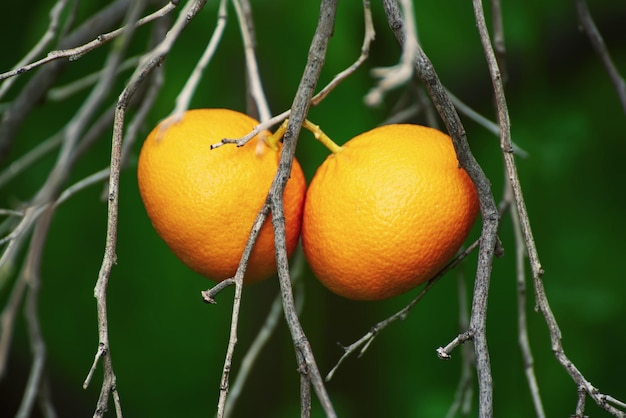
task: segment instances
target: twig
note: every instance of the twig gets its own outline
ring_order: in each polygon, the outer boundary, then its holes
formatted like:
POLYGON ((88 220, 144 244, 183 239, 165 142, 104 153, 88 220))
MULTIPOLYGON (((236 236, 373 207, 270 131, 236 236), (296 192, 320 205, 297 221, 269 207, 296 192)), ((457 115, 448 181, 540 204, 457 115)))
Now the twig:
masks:
MULTIPOLYGON (((18 280, 24 280, 28 287, 28 293, 26 297, 25 312, 29 333, 29 337, 33 359, 28 380, 20 406, 15 418, 27 418, 31 416, 33 406, 40 392, 44 373, 44 367, 46 359, 46 349, 41 330, 38 313, 39 291, 41 282, 40 275, 41 260, 45 242, 53 211, 48 209, 45 215, 39 219, 35 228, 30 246, 30 250, 25 262, 23 274, 18 280)), ((44 408, 52 408, 50 399, 44 399, 44 408)))
MULTIPOLYGON (((44 51, 57 34, 59 27, 61 15, 67 4, 67 0, 58 0, 51 9, 49 13, 49 24, 41 39, 37 43, 15 66, 16 68, 20 68, 34 59, 44 51)), ((0 100, 10 88, 16 79, 8 80, 0 85, 0 100)))
POLYGON ((244 136, 240 138, 225 138, 221 141, 217 143, 211 145, 211 149, 217 148, 226 144, 236 144, 236 146, 242 146, 244 145, 257 135, 263 131, 277 124, 281 123, 289 117, 291 110, 287 110, 280 114, 271 118, 264 122, 262 122, 255 126, 251 132, 244 136))
MULTIPOLYGON (((335 88, 345 79, 354 72, 368 57, 370 44, 374 39, 375 33, 372 20, 369 0, 364 0, 364 9, 365 31, 361 54, 355 63, 337 75, 318 93, 311 99, 311 105, 316 106, 335 88)), ((242 146, 261 132, 287 120, 292 109, 288 109, 280 114, 260 123, 248 134, 240 138, 225 138, 220 142, 212 145, 211 148, 214 149, 226 144, 235 144, 238 146, 242 146)))
MULTIPOLYGON (((209 42, 200 59, 187 79, 183 88, 176 98, 176 103, 175 108, 167 119, 173 123, 179 120, 187 109, 206 67, 213 57, 221 39, 226 25, 228 16, 226 4, 228 0, 220 0, 217 18, 217 23, 209 42)), ((166 129, 165 124, 162 129, 166 129)))
POLYGON ((0 172, 0 188, 1 188, 14 178, 33 164, 39 159, 60 145, 63 138, 61 133, 58 133, 44 140, 21 157, 12 162, 4 171, 0 172))
POLYGON ((608 73, 618 95, 622 108, 626 114, 626 82, 617 69, 612 59, 600 32, 594 22, 585 0, 576 0, 576 6, 579 18, 583 28, 589 38, 592 45, 596 52, 600 57, 605 68, 608 73))
POLYGON ((353 64, 338 74, 318 93, 314 96, 311 102, 312 107, 318 105, 321 101, 325 99, 327 95, 345 79, 356 71, 369 56, 370 46, 375 38, 375 32, 369 0, 363 0, 364 18, 364 37, 361 49, 361 54, 353 64))
POLYGON ((244 4, 239 0, 232 0, 237 16, 243 40, 246 64, 248 87, 249 94, 255 105, 258 115, 259 121, 264 122, 270 119, 271 115, 260 77, 258 65, 255 52, 254 36, 251 19, 248 19, 248 15, 244 11, 244 6, 249 13, 251 8, 248 0, 243 0, 244 4))
MULTIPOLYGON (((31 113, 32 109, 39 104, 69 61, 55 61, 49 63, 34 74, 20 91, 19 95, 11 101, 10 106, 3 112, 0 124, 0 161, 5 158, 11 146, 17 132, 27 115, 31 113)), ((128 7, 129 0, 117 0, 101 10, 64 38, 60 43, 60 48, 70 48, 88 41, 98 34, 108 30, 122 19, 128 7)))
MULTIPOLYGON (((474 289, 469 331, 461 335, 472 339, 476 356, 479 394, 479 417, 491 417, 493 409, 491 369, 486 334, 487 302, 493 258, 497 245, 497 234, 499 218, 489 181, 476 161, 469 148, 463 126, 453 104, 448 96, 427 56, 418 45, 416 64, 416 73, 422 81, 450 134, 461 166, 465 169, 475 185, 479 198, 482 220, 481 240, 474 289)), ((399 42, 403 45, 405 38, 403 27, 403 20, 396 2, 392 0, 384 0, 383 2, 389 25, 399 42)))
MULTIPOLYGON (((112 395, 118 418, 122 416, 120 400, 116 385, 116 377, 113 369, 110 352, 108 334, 107 301, 107 291, 110 274, 116 258, 117 229, 119 189, 119 181, 121 166, 123 134, 126 109, 131 99, 147 76, 165 59, 175 41, 186 26, 201 9, 207 1, 189 1, 178 17, 168 34, 145 58, 134 73, 129 82, 119 97, 114 120, 109 182, 107 234, 103 261, 94 290, 97 306, 99 343, 93 364, 83 385, 86 388, 90 382, 97 364, 102 361, 104 372, 104 377, 94 416, 101 418, 108 408, 108 398, 112 395)), ((127 30, 132 30, 135 25, 129 25, 127 30)))
POLYGON ((242 295, 243 279, 251 254, 258 236, 270 213, 270 206, 267 201, 259 212, 253 225, 236 272, 234 278, 222 281, 212 288, 201 293, 204 301, 208 303, 215 303, 215 296, 228 285, 235 285, 235 293, 233 299, 233 305, 231 317, 231 324, 227 349, 223 369, 220 386, 220 393, 218 401, 217 417, 221 418, 225 417, 228 394, 230 389, 229 380, 232 367, 232 361, 237 340, 239 316, 242 295))
POLYGON ((376 87, 370 90, 365 97, 365 103, 369 106, 377 106, 382 103, 384 96, 387 92, 408 82, 414 74, 414 65, 416 58, 416 53, 419 47, 417 36, 417 32, 413 9, 413 0, 398 0, 402 6, 403 24, 401 29, 404 37, 402 45, 402 53, 400 61, 397 65, 385 68, 376 68, 372 70, 372 74, 376 77, 381 79, 376 87))
POLYGON ((317 27, 309 51, 306 66, 291 107, 291 112, 283 141, 284 145, 279 163, 279 167, 268 197, 272 208, 272 220, 274 231, 279 281, 281 289, 284 312, 294 345, 301 375, 301 413, 306 417, 310 403, 310 393, 308 396, 308 383, 312 386, 327 417, 332 418, 336 417, 336 413, 329 398, 310 345, 302 328, 296 311, 289 273, 286 245, 285 222, 283 204, 283 194, 290 172, 300 131, 308 113, 311 101, 325 59, 329 39, 332 35, 337 4, 336 0, 322 0, 320 7, 320 14, 317 27))
MULTIPOLYGON (((516 209, 514 206, 510 213, 513 225, 515 240, 516 255, 515 253, 516 264, 518 319, 518 339, 524 362, 524 369, 537 418, 545 418, 545 414, 534 369, 534 361, 528 335, 528 328, 526 310, 526 276, 525 272, 526 248, 521 229, 519 217, 516 209)), ((513 204, 513 197, 510 184, 507 180, 506 185, 506 200, 513 204)))
MULTIPOLYGON (((448 95, 459 112, 479 124, 498 137, 500 136, 500 129, 498 125, 480 114, 460 100, 460 99, 447 90, 446 89, 448 95)), ((512 142, 513 152, 516 155, 522 158, 528 158, 528 152, 521 148, 516 143, 512 142)))
POLYGON ((345 361, 347 357, 359 350, 359 357, 363 355, 376 336, 384 329, 392 323, 398 320, 404 320, 409 313, 440 279, 453 269, 479 245, 478 239, 466 249, 460 253, 437 273, 434 277, 430 279, 414 299, 406 306, 399 311, 384 320, 379 322, 370 329, 370 331, 358 340, 348 346, 342 346, 344 352, 336 364, 326 376, 325 381, 331 380, 341 364, 345 361))
MULTIPOLYGON (((47 99, 51 101, 62 101, 95 84, 102 76, 104 70, 99 70, 82 78, 61 86, 50 89, 47 94, 47 99)), ((120 64, 116 71, 118 74, 127 70, 136 68, 139 61, 139 57, 132 57, 127 59, 120 64)))
MULTIPOLYGON (((226 403, 225 408, 224 417, 229 418, 232 413, 251 370, 261 351, 265 346, 274 332, 282 315, 282 303, 281 296, 279 293, 274 300, 265 321, 241 362, 240 368, 236 376, 226 403)), ((298 247, 292 263, 291 270, 292 283, 302 289, 301 277, 304 271, 304 256, 301 247, 298 247)), ((299 314, 301 310, 303 295, 296 295, 296 308, 299 314)))
POLYGON ((537 305, 545 320, 549 330, 553 351, 558 361, 577 384, 579 388, 583 388, 596 404, 615 416, 620 417, 626 417, 626 412, 619 410, 607 401, 608 396, 599 392, 582 374, 566 356, 562 344, 561 333, 556 320, 552 312, 543 286, 542 277, 544 272, 540 262, 531 227, 512 151, 509 116, 501 78, 496 58, 490 42, 481 1, 473 0, 476 22, 488 65, 493 85, 500 128, 501 147, 505 163, 507 177, 511 185, 522 232, 527 250, 532 273, 537 305))
MULTIPOLYGON (((85 54, 124 34, 129 28, 125 26, 101 35, 87 43, 74 48, 62 49, 49 52, 46 57, 34 62, 19 67, 13 70, 8 71, 4 73, 0 73, 0 81, 14 76, 23 74, 33 69, 58 59, 67 58, 71 61, 77 60, 85 54)), ((174 9, 177 5, 177 1, 171 1, 160 9, 132 23, 134 27, 138 27, 150 22, 165 15, 174 9)))
MULTIPOLYGON (((447 412, 446 418, 453 418, 460 409, 465 416, 469 415, 469 411, 471 404, 473 384, 472 386, 474 358, 472 350, 469 345, 464 345, 462 351, 462 358, 461 375, 457 387, 454 400, 447 412)), ((467 301, 467 287, 464 274, 460 271, 457 275, 459 308, 459 328, 461 331, 469 328, 469 309, 467 301)))
POLYGON ((493 46, 495 54, 502 76, 503 83, 506 83, 508 76, 506 61, 506 47, 505 42, 504 29, 501 6, 501 0, 491 0, 491 7, 493 38, 493 46))

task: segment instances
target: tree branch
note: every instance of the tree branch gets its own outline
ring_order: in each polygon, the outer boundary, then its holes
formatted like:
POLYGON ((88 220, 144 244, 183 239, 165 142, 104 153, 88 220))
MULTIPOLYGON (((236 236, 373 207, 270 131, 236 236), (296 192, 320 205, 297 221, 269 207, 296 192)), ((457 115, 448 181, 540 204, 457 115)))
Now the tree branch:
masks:
MULTIPOLYGON (((180 35, 182 31, 204 5, 206 1, 189 1, 178 17, 168 34, 147 56, 142 62, 119 97, 114 120, 108 195, 109 204, 106 241, 103 261, 94 290, 97 306, 99 343, 93 364, 84 383, 84 387, 88 386, 98 363, 102 360, 104 371, 104 377, 99 399, 93 417, 102 417, 108 408, 108 398, 112 395, 118 418, 122 416, 121 406, 111 359, 108 335, 107 292, 109 277, 116 260, 117 222, 118 217, 119 181, 121 168, 122 148, 125 115, 127 107, 131 99, 145 79, 165 58, 169 52, 173 43, 180 35)), ((127 25, 128 31, 132 30, 136 25, 127 25)))
POLYGON ((602 62, 606 69, 617 93, 623 110, 626 114, 626 82, 617 69, 612 59, 601 34, 593 21, 592 17, 585 0, 576 0, 576 6, 580 22, 592 45, 596 52, 600 57, 602 62))
POLYGON ((300 372, 305 379, 301 380, 301 394, 305 400, 302 404, 302 414, 306 416, 309 405, 306 402, 307 384, 310 382, 327 416, 332 418, 336 415, 315 360, 312 350, 299 321, 295 306, 289 273, 285 237, 285 222, 283 204, 283 194, 291 169, 296 146, 300 131, 308 113, 311 101, 325 58, 329 39, 333 31, 337 3, 336 0, 322 0, 320 8, 320 14, 315 34, 310 47, 306 66, 293 102, 291 108, 291 112, 283 142, 284 144, 277 174, 270 190, 269 199, 272 210, 272 221, 274 228, 278 273, 282 296, 284 312, 296 351, 300 372))
MULTIPOLYGON (((477 190, 479 198, 482 218, 481 240, 475 281, 469 331, 462 335, 472 339, 475 351, 478 376, 479 398, 479 416, 490 417, 493 411, 492 378, 486 334, 487 302, 492 264, 497 244, 497 234, 499 218, 489 181, 469 149, 464 128, 454 107, 439 79, 430 61, 422 49, 418 46, 416 65, 416 73, 424 84, 451 137, 461 166, 467 171, 477 190)), ((390 27, 401 44, 405 43, 404 22, 395 0, 384 0, 383 3, 390 27)))
MULTIPOLYGON (((43 67, 32 77, 4 112, 0 124, 0 162, 5 158, 12 144, 14 137, 26 116, 30 114, 31 110, 38 104, 56 80, 62 69, 70 62, 66 61, 54 61, 43 67)), ((122 19, 128 7, 129 0, 117 0, 99 12, 76 29, 62 40, 59 45, 60 48, 70 48, 83 43, 108 30, 122 19)))

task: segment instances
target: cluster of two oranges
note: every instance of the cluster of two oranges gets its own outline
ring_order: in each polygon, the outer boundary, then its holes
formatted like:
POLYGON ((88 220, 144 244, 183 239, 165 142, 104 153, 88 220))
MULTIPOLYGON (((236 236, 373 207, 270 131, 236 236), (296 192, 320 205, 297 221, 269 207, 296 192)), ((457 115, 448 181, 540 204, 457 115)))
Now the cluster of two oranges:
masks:
MULTIPOLYGON (((438 130, 417 125, 400 124, 379 127, 355 137, 342 146, 332 146, 332 153, 319 168, 307 188, 303 172, 295 159, 283 196, 288 254, 293 252, 301 236, 304 252, 313 273, 331 291, 347 298, 359 300, 377 300, 396 296, 428 280, 452 258, 466 238, 479 211, 475 188, 465 171, 460 167, 450 138, 438 130)), ((234 276, 256 217, 264 204, 280 159, 280 142, 268 132, 263 132, 242 147, 228 144, 212 150, 210 146, 226 138, 240 138, 251 132, 259 122, 241 113, 225 109, 197 109, 187 111, 179 121, 165 120, 149 134, 141 150, 138 163, 139 190, 148 214, 156 231, 180 260, 201 275, 219 281, 234 276)), ((244 282, 251 283, 268 277, 276 272, 273 228, 269 219, 261 229, 247 266, 244 282)))

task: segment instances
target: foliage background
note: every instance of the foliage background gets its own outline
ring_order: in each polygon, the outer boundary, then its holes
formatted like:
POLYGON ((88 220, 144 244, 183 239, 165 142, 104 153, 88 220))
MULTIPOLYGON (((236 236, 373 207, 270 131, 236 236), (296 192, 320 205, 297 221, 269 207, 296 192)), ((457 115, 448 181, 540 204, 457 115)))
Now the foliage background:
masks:
MULTIPOLYGON (((626 198, 622 160, 626 154, 625 118, 609 78, 579 26, 573 1, 502 2, 509 76, 507 91, 514 141, 530 155, 517 163, 545 275, 545 287, 563 334, 566 353, 593 384, 621 400, 626 399, 626 363, 620 353, 626 344, 626 307, 623 263, 626 198)), ((199 293, 211 284, 182 265, 153 231, 139 198, 135 174, 139 142, 121 180, 118 262, 113 271, 109 288, 110 341, 122 404, 126 416, 208 416, 215 410, 230 321, 232 289, 220 295, 216 307, 202 304, 199 293)), ((438 360, 434 350, 458 333, 457 277, 455 271, 437 285, 406 319, 384 330, 361 359, 350 358, 327 386, 341 416, 443 417, 453 399, 460 372, 460 350, 447 362, 438 360)), ((53 397, 60 416, 90 416, 98 396, 99 379, 84 391, 82 385, 97 348, 96 310, 93 289, 103 255, 107 204, 101 199, 102 187, 93 187, 73 197, 57 211, 46 246, 40 310, 48 352, 53 397)), ((444 83, 458 97, 493 120, 491 86, 469 1, 442 0, 415 3, 420 40, 444 83)), ((289 107, 298 84, 317 19, 318 2, 253 1, 260 70, 272 111, 277 114, 289 107)), ((534 415, 518 347, 512 233, 507 219, 500 234, 507 255, 495 262, 490 297, 488 328, 494 382, 495 416, 526 417, 534 415)), ((353 302, 331 295, 308 272, 305 278, 306 298, 301 318, 323 374, 331 369, 342 353, 335 343, 350 344, 368 331, 371 326, 405 306, 417 291, 385 302, 353 302)), ((400 53, 384 18, 380 3, 372 2, 377 35, 369 61, 308 115, 340 144, 386 120, 401 92, 394 92, 379 109, 366 108, 362 99, 374 82, 367 69, 396 63, 400 53)), ((293 347, 286 327, 282 323, 256 365, 235 416, 298 416, 298 381, 293 347)), ((233 9, 221 44, 193 101, 193 107, 226 107, 245 111, 244 56, 233 9)), ((172 110, 176 96, 208 40, 216 20, 216 2, 210 2, 180 38, 166 62, 166 83, 144 133, 172 110)), ((18 2, 6 2, 0 15, 0 71, 9 70, 42 35, 52 1, 40 0, 27 7, 18 2)), ((531 313, 529 324, 539 383, 548 416, 567 416, 574 411, 577 388, 553 358, 542 316, 531 313)), ((344 1, 340 5, 320 86, 357 59, 362 41, 361 1, 344 1)), ((60 128, 85 97, 79 96, 55 105, 45 103, 29 116, 2 168, 60 128)), ((20 401, 31 360, 23 317, 19 318, 7 376, 0 383, 0 416, 12 416, 20 401)), ((599 0, 589 6, 619 69, 626 73, 626 8, 622 2, 599 0)), ((245 289, 236 359, 240 359, 259 327, 279 286, 274 279, 245 289)), ((501 197, 503 170, 497 138, 464 117, 471 147, 492 182, 497 201, 501 197)), ((10 207, 30 197, 44 181, 56 157, 53 153, 0 191, 0 207, 10 207)), ((110 131, 79 162, 69 182, 74 182, 109 164, 110 131)), ((296 153, 309 179, 329 152, 303 130, 296 153)), ((66 68, 61 84, 101 68, 105 50, 92 52, 66 68)), ((101 6, 95 2, 79 3, 79 21, 101 6)), ((471 290, 474 262, 469 261, 461 269, 471 290)), ((133 47, 140 51, 150 29, 141 28, 133 47)), ((604 416, 594 405, 588 405, 589 416, 604 416)), ((0 302, 5 302, 10 286, 0 287, 0 302)), ((110 93, 114 100, 124 85, 110 93)))

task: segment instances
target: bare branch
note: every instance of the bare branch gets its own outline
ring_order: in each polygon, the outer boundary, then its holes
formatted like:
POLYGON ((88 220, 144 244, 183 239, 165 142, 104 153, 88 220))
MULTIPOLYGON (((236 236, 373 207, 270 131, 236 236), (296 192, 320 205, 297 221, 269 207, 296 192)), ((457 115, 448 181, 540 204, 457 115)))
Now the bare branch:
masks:
POLYGON ((506 49, 504 33, 504 29, 501 6, 501 0, 491 0, 492 27, 493 33, 493 47, 495 51, 496 59, 502 75, 502 80, 506 83, 508 76, 506 61, 506 49))
MULTIPOLYGON (((417 51, 416 70, 417 74, 424 84, 452 139, 460 164, 467 172, 476 187, 478 193, 483 224, 482 223, 481 241, 473 297, 472 310, 468 334, 474 344, 477 366, 479 389, 479 416, 489 418, 492 414, 493 403, 491 370, 486 335, 487 302, 492 264, 497 244, 497 234, 499 219, 489 180, 488 180, 469 149, 464 128, 456 111, 427 56, 418 45, 417 51)), ((390 27, 401 44, 405 43, 404 22, 395 0, 384 0, 383 3, 390 27)))
POLYGON ((211 145, 211 149, 214 149, 226 144, 235 144, 238 146, 242 146, 244 145, 261 132, 270 128, 273 126, 282 122, 288 118, 292 110, 288 110, 280 114, 271 118, 265 122, 261 122, 261 123, 254 127, 252 131, 246 135, 240 138, 226 138, 219 142, 211 145))
MULTIPOLYGON (((67 58, 71 61, 75 61, 87 53, 95 49, 124 34, 129 29, 125 26, 113 31, 100 35, 95 39, 85 44, 75 47, 66 49, 62 49, 49 52, 46 57, 34 62, 19 67, 13 70, 0 74, 0 81, 14 76, 23 74, 31 70, 58 59, 67 58)), ((157 11, 138 20, 132 23, 134 27, 138 27, 150 22, 167 14, 177 6, 177 2, 171 1, 157 11)))
MULTIPOLYGON (((147 56, 135 72, 119 98, 115 113, 113 132, 108 199, 109 205, 106 242, 103 260, 94 292, 97 303, 99 343, 95 361, 91 368, 83 386, 89 385, 94 370, 97 364, 102 360, 104 371, 104 377, 99 399, 93 417, 101 417, 107 411, 109 395, 113 397, 115 407, 118 418, 122 415, 121 406, 111 359, 108 335, 107 302, 106 294, 111 271, 116 259, 117 226, 119 190, 119 180, 121 167, 123 134, 126 109, 132 97, 146 78, 166 57, 175 41, 186 26, 202 8, 207 1, 189 1, 178 17, 168 34, 147 56)), ((128 31, 132 31, 136 26, 131 24, 126 26, 128 31)))
MULTIPOLYGON (((45 215, 38 220, 30 245, 30 249, 24 265, 22 276, 17 280, 24 280, 28 287, 28 293, 26 297, 25 313, 28 325, 30 345, 33 356, 33 360, 29 377, 20 406, 15 418, 26 418, 30 417, 43 380, 46 357, 46 349, 40 325, 38 312, 39 290, 41 282, 40 271, 41 259, 48 230, 53 213, 53 209, 48 209, 45 215)), ((46 408, 51 408, 50 399, 45 399, 46 408)))
MULTIPOLYGON (((526 248, 522 233, 518 213, 514 206, 510 212, 514 230, 516 254, 515 256, 516 262, 518 317, 518 339, 524 362, 524 369, 537 418, 545 418, 545 414, 534 370, 534 361, 528 335, 528 328, 526 310, 526 276, 525 272, 526 248)), ((505 198, 509 203, 514 205, 511 187, 507 180, 506 187, 505 198)))
POLYGON ((246 63, 248 87, 250 96, 253 101, 258 114, 258 119, 262 122, 269 120, 271 115, 260 77, 258 65, 255 50, 253 29, 251 19, 248 18, 251 11, 251 6, 248 0, 243 0, 243 5, 241 0, 233 0, 233 2, 241 31, 244 47, 246 63), (247 13, 243 12, 245 7, 247 13))
POLYGON ((624 112, 626 113, 626 82, 617 69, 606 46, 602 36, 594 22, 585 0, 576 0, 576 5, 579 18, 583 28, 590 40, 594 49, 600 57, 605 68, 608 73, 616 91, 624 112))
MULTIPOLYGON (((213 57, 221 39, 226 25, 228 16, 226 4, 228 0, 220 0, 217 19, 217 23, 209 42, 200 59, 189 76, 183 88, 177 97, 175 108, 167 119, 173 123, 179 120, 187 109, 194 93, 203 74, 205 69, 213 57)), ((167 128, 164 124, 163 129, 167 128)))
POLYGON ((325 86, 322 90, 313 97, 311 105, 315 106, 325 99, 327 95, 345 79, 356 71, 369 56, 370 46, 375 38, 375 32, 369 0, 363 0, 364 16, 364 37, 361 49, 361 53, 357 60, 352 65, 341 72, 334 77, 329 84, 325 86))
MULTIPOLYGON (((227 418, 231 417, 235 406, 240 397, 244 385, 258 356, 269 340, 275 331, 282 313, 282 301, 281 296, 279 293, 274 300, 265 321, 241 362, 240 368, 230 391, 225 407, 224 417, 227 418)), ((297 248, 290 271, 292 282, 298 289, 303 289, 301 281, 305 263, 304 255, 301 246, 297 248)), ((303 304, 302 302, 303 296, 301 291, 296 297, 296 308, 299 314, 303 304)))
MULTIPOLYGON (((333 368, 327 375, 325 379, 327 381, 331 380, 339 367, 347 357, 359 350, 359 357, 363 355, 375 337, 384 329, 392 323, 396 321, 405 319, 409 313, 440 279, 453 269, 479 245, 479 241, 475 241, 466 249, 460 253, 437 273, 434 277, 430 279, 414 299, 406 306, 402 309, 386 319, 379 322, 370 329, 370 331, 358 340, 347 347, 343 347, 344 353, 333 368)), ((447 358, 451 357, 448 354, 447 358)))
MULTIPOLYGON (((33 108, 39 104, 56 80, 69 61, 55 61, 49 63, 34 74, 18 95, 3 112, 0 124, 0 161, 5 157, 9 150, 16 134, 23 121, 33 108)), ((62 48, 70 48, 88 41, 98 34, 108 30, 122 19, 128 7, 129 0, 117 0, 101 10, 64 38, 58 45, 62 48)))
MULTIPOLYGON (((62 101, 83 90, 97 83, 97 82, 103 75, 104 71, 103 69, 79 79, 65 85, 52 88, 48 91, 47 99, 53 101, 62 101)), ((116 74, 135 68, 139 62, 139 57, 132 57, 122 62, 116 70, 116 74)))
MULTIPOLYGON (((454 418, 459 410, 460 410, 464 416, 469 416, 469 410, 471 403, 473 384, 472 386, 473 376, 474 356, 470 345, 464 345, 462 349, 462 358, 461 375, 457 387, 454 400, 446 414, 446 418, 454 418)), ((457 275, 459 310, 459 328, 460 332, 469 328, 469 309, 467 301, 467 286, 465 280, 465 276, 460 269, 457 275)))
MULTIPOLYGON (((332 35, 337 3, 336 0, 322 0, 320 7, 320 14, 317 27, 310 47, 306 66, 292 105, 289 120, 283 141, 284 145, 279 163, 279 167, 268 197, 271 205, 276 249, 276 255, 284 312, 294 345, 301 375, 301 392, 302 400, 306 399, 307 384, 311 384, 327 417, 334 418, 336 415, 317 365, 310 345, 299 321, 295 305, 289 272, 285 238, 285 222, 283 204, 283 194, 291 169, 297 142, 302 126, 307 116, 311 101, 325 59, 329 39, 332 35)), ((303 401, 301 413, 305 416, 308 412, 307 404, 303 401)))
POLYGON ((381 104, 386 93, 408 82, 414 74, 414 65, 417 55, 417 51, 419 47, 417 36, 417 32, 413 9, 413 4, 412 0, 399 0, 402 7, 403 23, 402 28, 404 39, 402 46, 402 53, 400 62, 395 66, 384 68, 376 68, 372 70, 372 74, 376 77, 381 79, 376 87, 371 90, 365 97, 366 104, 370 106, 376 106, 381 104))
POLYGON ((229 380, 235 346, 237 341, 238 326, 243 284, 243 279, 253 249, 262 227, 265 223, 270 212, 270 207, 267 201, 261 209, 258 214, 253 225, 236 272, 234 278, 225 280, 219 283, 211 289, 202 292, 203 300, 208 303, 215 303, 215 295, 229 285, 235 285, 235 292, 231 317, 231 324, 229 338, 220 386, 220 392, 218 403, 217 418, 223 418, 225 415, 229 389, 229 380))
MULTIPOLYGON (((49 25, 41 39, 37 43, 14 67, 18 68, 22 67, 40 55, 49 45, 57 34, 59 28, 61 15, 67 4, 67 0, 58 0, 49 12, 49 25)), ((15 80, 15 78, 11 80, 8 80, 0 85, 0 100, 10 88, 15 80)))
POLYGON ((527 211, 512 151, 512 144, 510 134, 510 123, 504 91, 497 61, 489 39, 481 0, 473 0, 476 22, 488 65, 493 85, 500 128, 501 147, 505 163, 507 177, 510 183, 520 221, 520 225, 530 261, 537 305, 543 315, 549 330, 553 351, 557 359, 580 388, 584 388, 589 396, 601 407, 615 416, 624 417, 626 413, 619 410, 607 402, 607 396, 601 393, 586 380, 582 374, 566 356, 562 346, 561 333, 556 320, 552 312, 544 289, 542 280, 543 270, 541 265, 533 236, 527 211))

